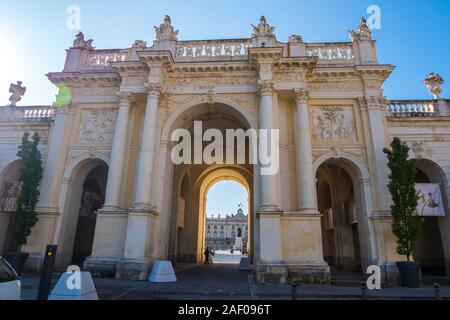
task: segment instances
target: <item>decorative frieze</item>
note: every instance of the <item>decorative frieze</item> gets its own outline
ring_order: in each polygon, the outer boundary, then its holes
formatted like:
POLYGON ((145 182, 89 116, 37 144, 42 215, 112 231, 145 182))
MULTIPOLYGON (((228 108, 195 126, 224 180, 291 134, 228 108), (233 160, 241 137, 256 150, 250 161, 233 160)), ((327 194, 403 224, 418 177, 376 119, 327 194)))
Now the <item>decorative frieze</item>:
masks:
POLYGON ((100 144, 111 143, 113 139, 114 131, 114 126, 117 112, 113 109, 88 109, 83 111, 82 116, 82 121, 80 126, 79 137, 78 139, 79 143, 96 143, 100 144))
POLYGON ((322 82, 310 82, 308 85, 309 88, 314 91, 329 91, 350 90, 361 90, 363 89, 363 85, 361 81, 347 80, 349 81, 335 82, 337 81, 329 82, 330 81, 322 82))
POLYGON ((321 106, 312 108, 312 125, 313 139, 317 141, 357 141, 357 135, 355 125, 355 121, 352 106, 345 107, 343 106, 321 106))
POLYGON ((302 82, 306 82, 306 74, 297 72, 296 73, 284 72, 276 72, 273 74, 273 78, 275 81, 282 82, 297 82, 295 83, 302 82))
POLYGON ((175 90, 187 88, 202 89, 207 89, 213 86, 225 85, 226 86, 234 86, 254 84, 257 82, 256 76, 243 75, 241 76, 231 76, 219 77, 215 76, 205 77, 185 77, 187 76, 172 77, 169 81, 170 89, 175 90))

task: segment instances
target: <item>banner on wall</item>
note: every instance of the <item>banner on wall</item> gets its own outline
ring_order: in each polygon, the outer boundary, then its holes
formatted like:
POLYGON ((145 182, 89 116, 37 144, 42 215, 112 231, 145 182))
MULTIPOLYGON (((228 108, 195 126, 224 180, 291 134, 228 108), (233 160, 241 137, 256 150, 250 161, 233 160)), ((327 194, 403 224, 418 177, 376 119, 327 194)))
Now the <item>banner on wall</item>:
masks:
POLYGON ((417 215, 422 216, 433 216, 440 217, 445 216, 445 210, 443 200, 441 193, 440 185, 435 183, 419 183, 415 185, 417 197, 418 197, 417 215))
POLYGON ((10 213, 15 212, 17 207, 17 203, 21 190, 22 185, 21 182, 17 181, 11 181, 5 183, 4 191, 1 199, 0 206, 0 211, 2 212, 6 212, 10 213))

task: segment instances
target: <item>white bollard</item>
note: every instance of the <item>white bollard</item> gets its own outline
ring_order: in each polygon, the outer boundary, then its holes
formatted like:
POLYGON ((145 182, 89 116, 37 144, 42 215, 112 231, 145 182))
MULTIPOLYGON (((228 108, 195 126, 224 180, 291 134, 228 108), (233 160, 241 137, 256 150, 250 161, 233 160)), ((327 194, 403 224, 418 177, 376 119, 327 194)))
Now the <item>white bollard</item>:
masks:
POLYGON ((51 294, 47 300, 98 300, 98 297, 94 283, 90 273, 88 272, 65 272, 61 276, 51 294))
POLYGON ((160 283, 166 283, 177 282, 177 280, 171 261, 155 261, 154 265, 150 274, 149 275, 148 280, 149 282, 160 283))
POLYGON ((251 267, 249 258, 245 257, 244 257, 242 258, 241 258, 238 270, 241 271, 252 271, 252 267, 251 267))

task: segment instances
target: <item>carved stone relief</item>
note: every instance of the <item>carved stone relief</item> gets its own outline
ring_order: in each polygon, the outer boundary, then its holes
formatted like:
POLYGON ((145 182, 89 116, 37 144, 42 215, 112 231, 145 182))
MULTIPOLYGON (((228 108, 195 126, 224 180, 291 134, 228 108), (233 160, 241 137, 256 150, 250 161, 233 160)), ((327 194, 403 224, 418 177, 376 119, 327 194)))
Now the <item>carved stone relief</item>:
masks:
POLYGON ((82 120, 80 127, 79 136, 79 143, 98 143, 102 144, 107 143, 111 143, 113 139, 114 130, 114 126, 117 112, 113 109, 92 109, 83 111, 82 120))
POLYGON ((253 117, 257 118, 258 112, 258 106, 256 94, 224 94, 219 96, 231 100, 245 108, 253 117))
POLYGON ((423 158, 424 154, 424 143, 422 142, 414 142, 413 145, 413 151, 416 158, 419 159, 423 158))
POLYGON ((352 107, 324 106, 313 108, 312 117, 313 138, 318 141, 357 141, 357 135, 355 127, 355 122, 352 107))

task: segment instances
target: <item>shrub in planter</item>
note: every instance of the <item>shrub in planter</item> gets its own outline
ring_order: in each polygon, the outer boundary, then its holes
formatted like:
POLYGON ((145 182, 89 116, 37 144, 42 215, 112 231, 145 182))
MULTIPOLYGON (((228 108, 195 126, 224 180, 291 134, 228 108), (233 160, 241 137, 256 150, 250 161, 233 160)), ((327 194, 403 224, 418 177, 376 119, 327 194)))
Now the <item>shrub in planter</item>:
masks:
POLYGON ((23 271, 24 266, 29 253, 22 252, 22 247, 27 243, 27 239, 37 221, 37 215, 35 208, 38 201, 39 193, 38 189, 43 176, 42 160, 40 151, 38 149, 40 139, 39 135, 35 132, 30 141, 30 134, 26 132, 22 138, 22 143, 17 154, 22 161, 19 180, 22 185, 22 189, 18 199, 15 215, 15 222, 13 232, 13 236, 19 248, 18 252, 5 254, 4 257, 15 269, 19 276, 23 271))
POLYGON ((409 146, 398 138, 394 138, 389 148, 385 148, 383 152, 387 155, 388 161, 388 166, 390 170, 388 187, 392 198, 392 204, 391 209, 393 220, 392 229, 397 241, 397 253, 406 257, 406 261, 396 263, 399 270, 403 286, 412 287, 420 287, 421 279, 420 265, 410 260, 415 249, 418 236, 423 223, 423 218, 416 215, 416 209, 418 200, 415 188, 417 170, 414 162, 409 159, 409 146))

